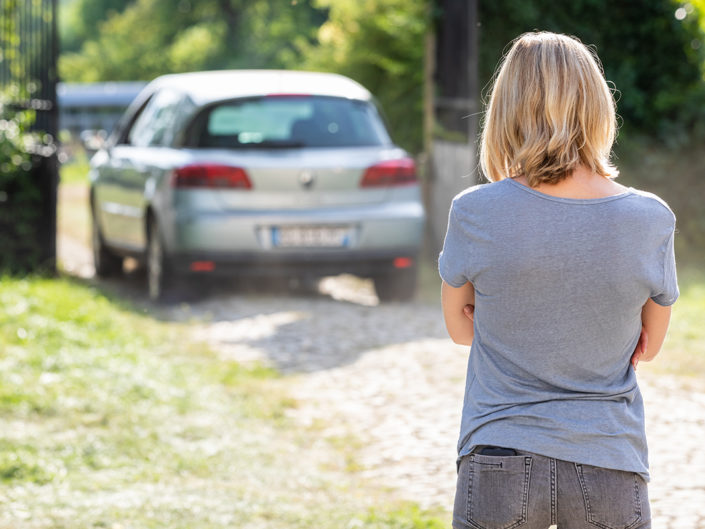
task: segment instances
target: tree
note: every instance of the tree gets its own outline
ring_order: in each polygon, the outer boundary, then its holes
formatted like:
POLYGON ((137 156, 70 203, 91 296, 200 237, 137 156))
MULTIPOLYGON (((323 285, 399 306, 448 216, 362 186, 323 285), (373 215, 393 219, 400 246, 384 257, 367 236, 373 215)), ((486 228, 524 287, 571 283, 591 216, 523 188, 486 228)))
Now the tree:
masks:
MULTIPOLYGON (((425 0, 251 0, 132 0, 98 0, 74 33, 86 37, 78 51, 66 51, 59 62, 63 81, 90 82, 114 80, 148 80, 165 73, 224 68, 282 68, 332 71, 351 76, 377 95, 388 114, 392 132, 398 142, 413 151, 420 149, 422 122, 423 42, 428 27, 425 0), (91 33, 88 27, 101 29, 91 33)), ((89 0, 73 0, 71 6, 77 13, 89 0)))
POLYGON ((299 41, 297 45, 304 59, 300 66, 304 68, 341 73, 357 80, 377 96, 389 119, 392 135, 399 144, 414 152, 419 152, 422 142, 422 119, 424 39, 429 28, 428 7, 426 0, 317 0, 316 7, 328 10, 328 20, 318 29, 316 42, 299 41))
POLYGON ((79 52, 83 42, 95 39, 99 36, 102 24, 111 14, 123 11, 132 0, 61 0, 60 4, 61 44, 62 51, 79 52))
MULTIPOLYGON (((391 131, 398 143, 414 152, 421 149, 424 39, 432 24, 430 12, 443 16, 433 0, 69 0, 66 9, 82 20, 73 33, 85 40, 72 44, 77 51, 63 53, 59 68, 64 81, 148 80, 163 73, 226 68, 277 68, 308 69, 338 72, 354 78, 377 95, 389 119, 391 131)), ((685 145, 691 137, 705 137, 705 84, 701 81, 704 58, 705 0, 693 0, 687 3, 670 0, 632 0, 623 3, 606 0, 575 0, 558 4, 553 0, 485 0, 479 2, 480 36, 480 86, 486 86, 506 44, 523 32, 538 29, 573 34, 589 45, 594 45, 603 62, 607 77, 618 88, 618 109, 623 121, 622 136, 651 135, 671 145, 685 145), (686 16, 677 18, 676 9, 683 9, 686 16)))
POLYGON ((705 58, 701 31, 694 15, 678 20, 674 13, 681 4, 670 0, 631 0, 627 2, 615 2, 608 0, 575 0, 558 5, 552 0, 526 0, 520 3, 509 0, 496 0, 480 2, 481 35, 480 64, 481 86, 486 86, 506 44, 523 32, 539 29, 575 35, 588 45, 594 45, 602 61, 607 79, 617 85, 618 110, 623 120, 623 133, 655 136, 675 146, 687 142, 691 134, 702 135, 705 112, 705 86, 702 81, 701 67, 705 58))
MULTIPOLYGON (((296 38, 312 38, 315 27, 322 22, 324 15, 311 6, 308 1, 277 0, 180 0, 134 0, 119 11, 102 10, 107 17, 103 22, 93 22, 94 26, 100 26, 100 33, 82 43, 80 51, 63 53, 60 63, 60 70, 63 81, 88 82, 118 80, 149 80, 161 74, 206 69, 269 67, 281 67, 297 53, 292 43, 296 38)), ((74 0, 78 3, 90 0, 74 0)), ((107 4, 110 0, 100 0, 107 4)))

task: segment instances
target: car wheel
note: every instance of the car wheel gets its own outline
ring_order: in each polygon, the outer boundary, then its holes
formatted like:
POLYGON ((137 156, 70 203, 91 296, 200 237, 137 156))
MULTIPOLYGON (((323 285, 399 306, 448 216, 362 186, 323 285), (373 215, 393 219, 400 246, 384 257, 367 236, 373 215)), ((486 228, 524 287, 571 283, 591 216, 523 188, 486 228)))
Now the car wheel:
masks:
POLYGON ((396 301, 409 301, 413 299, 416 293, 417 285, 417 271, 414 269, 394 270, 389 273, 377 275, 373 279, 374 286, 378 297, 381 302, 396 301))
POLYGON ((148 234, 146 266, 147 284, 149 298, 154 301, 164 301, 171 292, 172 286, 172 276, 164 251, 162 240, 157 221, 153 218, 151 218, 148 225, 148 234))
POLYGON ((101 232, 98 219, 95 212, 95 207, 91 207, 92 226, 91 231, 92 249, 95 272, 98 277, 108 277, 120 274, 122 271, 123 261, 122 257, 111 252, 105 245, 101 232))

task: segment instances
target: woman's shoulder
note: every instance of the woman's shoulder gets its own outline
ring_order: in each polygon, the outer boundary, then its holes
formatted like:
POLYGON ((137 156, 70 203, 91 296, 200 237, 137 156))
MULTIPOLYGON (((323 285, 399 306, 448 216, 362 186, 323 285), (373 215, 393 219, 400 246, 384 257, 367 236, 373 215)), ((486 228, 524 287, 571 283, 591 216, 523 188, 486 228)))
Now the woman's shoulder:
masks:
POLYGON ((674 213, 666 201, 654 193, 634 188, 630 188, 632 200, 632 203, 637 204, 639 208, 645 210, 646 213, 655 217, 660 217, 668 221, 675 222, 675 215, 674 213))
POLYGON ((465 208, 469 206, 476 206, 484 202, 492 201, 500 199, 505 196, 508 190, 507 180, 499 180, 501 181, 478 184, 467 188, 456 195, 453 200, 453 206, 457 208, 465 208))

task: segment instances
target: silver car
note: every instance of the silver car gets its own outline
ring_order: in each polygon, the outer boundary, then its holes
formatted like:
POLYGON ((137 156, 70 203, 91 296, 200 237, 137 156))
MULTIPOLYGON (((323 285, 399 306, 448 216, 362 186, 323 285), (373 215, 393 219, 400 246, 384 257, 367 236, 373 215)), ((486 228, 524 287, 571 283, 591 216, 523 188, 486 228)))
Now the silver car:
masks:
POLYGON ((290 275, 318 277, 346 272, 372 278, 380 300, 412 298, 416 282, 416 263, 423 234, 424 214, 414 162, 408 153, 393 144, 369 92, 359 84, 341 75, 308 72, 243 70, 178 74, 159 77, 145 87, 126 112, 105 144, 92 159, 90 203, 93 221, 92 238, 96 272, 101 277, 121 272, 123 256, 133 256, 146 263, 149 298, 164 299, 179 281, 195 282, 199 276, 290 275))

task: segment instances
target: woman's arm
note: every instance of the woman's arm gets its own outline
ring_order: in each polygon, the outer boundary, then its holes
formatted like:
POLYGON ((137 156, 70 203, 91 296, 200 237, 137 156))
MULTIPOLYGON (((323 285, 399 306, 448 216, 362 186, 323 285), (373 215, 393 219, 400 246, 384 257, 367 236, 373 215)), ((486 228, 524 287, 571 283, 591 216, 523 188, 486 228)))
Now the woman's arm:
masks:
POLYGON ((449 285, 444 281, 442 284, 441 299, 444 318, 447 330, 450 337, 455 343, 462 345, 471 345, 474 335, 474 330, 472 318, 475 302, 475 292, 472 283, 468 282, 458 288, 453 287, 449 285))
POLYGON ((654 359, 660 351, 664 341, 670 320, 671 310, 671 306, 662 306, 649 299, 642 309, 642 332, 636 349, 632 357, 632 365, 636 368, 638 361, 650 361, 654 359))

